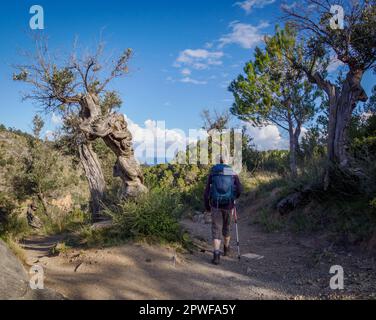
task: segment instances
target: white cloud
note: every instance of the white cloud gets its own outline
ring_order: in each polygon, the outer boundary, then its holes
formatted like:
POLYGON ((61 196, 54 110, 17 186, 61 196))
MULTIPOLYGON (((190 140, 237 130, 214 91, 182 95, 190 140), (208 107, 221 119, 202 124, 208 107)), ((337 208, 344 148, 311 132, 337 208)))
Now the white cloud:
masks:
POLYGON ((219 39, 220 44, 219 47, 221 48, 227 45, 232 44, 237 44, 246 49, 250 49, 258 44, 263 41, 264 35, 261 30, 269 26, 269 24, 265 22, 260 23, 257 27, 249 24, 242 23, 235 21, 229 25, 232 30, 230 33, 223 36, 219 39))
POLYGON ((362 122, 366 122, 369 118, 375 114, 375 113, 371 111, 366 111, 368 112, 363 112, 360 116, 362 122))
POLYGON ((156 154, 158 158, 163 158, 169 148, 173 150, 172 154, 167 154, 167 158, 172 158, 177 150, 185 150, 186 144, 190 141, 183 130, 177 129, 166 129, 164 121, 158 122, 150 119, 146 120, 142 126, 133 121, 125 115, 124 116, 128 124, 128 130, 132 133, 135 155, 139 161, 144 162, 153 160, 156 154))
POLYGON ((45 133, 45 139, 50 140, 48 141, 53 141, 55 139, 56 135, 56 133, 54 131, 50 130, 46 130, 45 133))
POLYGON ((345 64, 336 57, 337 56, 332 56, 330 60, 329 64, 327 68, 328 73, 338 71, 336 70, 345 64))
POLYGON ((185 68, 181 70, 182 75, 187 76, 191 75, 191 70, 187 68, 185 68))
POLYGON ((203 85, 207 84, 207 81, 204 81, 193 79, 189 77, 185 77, 181 79, 180 78, 180 82, 185 83, 189 83, 197 85, 203 85))
POLYGON ((176 67, 188 66, 198 70, 206 69, 210 66, 215 65, 221 65, 222 63, 221 59, 224 54, 220 51, 211 51, 204 49, 187 49, 180 52, 178 57, 173 65, 176 67))
POLYGON ((270 125, 260 128, 251 126, 250 124, 247 124, 247 133, 253 138, 253 142, 259 150, 265 150, 284 149, 288 149, 288 141, 282 137, 277 126, 275 125, 270 125))
POLYGON ((248 15, 252 10, 254 8, 262 8, 266 6, 275 2, 275 0, 244 0, 246 1, 236 2, 235 5, 240 6, 248 15))
POLYGON ((281 4, 281 8, 283 9, 290 10, 296 7, 297 6, 297 2, 292 2, 294 3, 288 4, 285 3, 281 4))
POLYGON ((306 135, 308 131, 308 129, 304 127, 301 128, 301 133, 299 139, 300 142, 306 135))
POLYGON ((204 46, 206 49, 211 49, 213 46, 213 42, 206 42, 204 46))
POLYGON ((52 115, 51 120, 53 124, 58 125, 62 124, 62 118, 54 113, 52 113, 52 115))

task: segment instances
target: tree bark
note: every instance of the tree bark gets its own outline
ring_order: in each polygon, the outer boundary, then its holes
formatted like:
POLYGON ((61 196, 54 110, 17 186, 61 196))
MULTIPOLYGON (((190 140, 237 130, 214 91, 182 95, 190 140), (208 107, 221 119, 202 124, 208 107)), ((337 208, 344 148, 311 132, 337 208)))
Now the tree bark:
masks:
POLYGON ((344 172, 350 172, 352 163, 348 150, 348 129, 353 111, 359 101, 365 102, 368 98, 361 84, 364 71, 359 69, 355 70, 350 69, 345 80, 340 88, 323 79, 318 73, 309 76, 310 81, 317 84, 320 88, 326 92, 329 100, 329 112, 328 135, 327 149, 329 164, 330 164, 326 171, 324 182, 324 188, 327 189, 330 184, 333 167, 337 167, 344 172))
POLYGON ((299 145, 299 139, 301 131, 301 125, 299 122, 294 129, 294 127, 293 122, 291 118, 291 115, 289 115, 289 149, 290 153, 289 158, 290 167, 291 175, 294 178, 298 177, 297 176, 297 153, 299 145))
POLYGON ((356 71, 350 71, 347 76, 345 81, 342 86, 340 94, 336 94, 333 98, 334 102, 331 106, 334 110, 330 114, 333 118, 328 120, 332 123, 332 127, 329 133, 328 140, 328 150, 329 160, 338 164, 342 168, 348 168, 350 165, 350 158, 348 152, 348 129, 351 119, 352 113, 358 101, 367 101, 367 97, 361 86, 361 81, 364 71, 358 70, 356 71))
POLYGON ((44 196, 42 192, 38 192, 37 194, 38 198, 40 201, 42 205, 44 212, 44 213, 47 217, 49 216, 47 203, 44 196))
POLYGON ((87 141, 79 145, 79 152, 81 163, 88 181, 91 198, 91 204, 92 220, 94 221, 98 220, 101 207, 101 203, 105 190, 105 181, 103 173, 97 156, 93 150, 90 142, 87 141))
POLYGON ((83 120, 80 127, 90 141, 101 137, 105 143, 114 153, 118 157, 114 168, 114 176, 118 176, 122 179, 124 186, 124 197, 134 197, 141 193, 148 191, 143 182, 143 175, 139 163, 135 158, 132 143, 132 136, 128 128, 123 115, 117 113, 113 113, 102 115, 97 97, 88 94, 82 98, 81 107, 81 116, 83 120))
POLYGON ((104 119, 104 123, 108 122, 107 126, 110 125, 111 129, 110 133, 103 137, 103 139, 106 144, 117 156, 117 160, 114 169, 114 176, 118 176, 122 179, 124 188, 123 196, 126 198, 129 197, 135 197, 140 194, 147 192, 147 188, 144 185, 143 174, 140 165, 134 156, 134 152, 132 144, 132 136, 127 127, 127 124, 123 115, 117 114, 113 114, 104 119))

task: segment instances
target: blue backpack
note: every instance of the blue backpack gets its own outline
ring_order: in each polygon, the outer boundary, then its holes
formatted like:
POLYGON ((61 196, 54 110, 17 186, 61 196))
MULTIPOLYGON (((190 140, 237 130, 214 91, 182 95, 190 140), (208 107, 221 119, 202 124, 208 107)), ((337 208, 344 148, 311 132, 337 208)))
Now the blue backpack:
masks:
POLYGON ((230 166, 222 164, 218 164, 213 167, 211 171, 212 178, 212 182, 210 190, 210 197, 211 203, 214 207, 218 207, 228 205, 235 200, 234 176, 235 174, 230 166))

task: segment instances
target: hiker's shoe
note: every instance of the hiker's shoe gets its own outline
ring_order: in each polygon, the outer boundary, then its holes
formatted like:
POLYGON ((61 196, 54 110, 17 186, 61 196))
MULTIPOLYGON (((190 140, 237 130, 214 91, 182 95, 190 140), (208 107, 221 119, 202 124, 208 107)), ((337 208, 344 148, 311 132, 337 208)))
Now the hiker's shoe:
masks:
POLYGON ((230 246, 224 246, 224 250, 223 255, 225 256, 229 256, 231 249, 230 251, 230 246))
POLYGON ((215 265, 219 265, 220 263, 220 253, 218 252, 214 252, 212 263, 215 265))

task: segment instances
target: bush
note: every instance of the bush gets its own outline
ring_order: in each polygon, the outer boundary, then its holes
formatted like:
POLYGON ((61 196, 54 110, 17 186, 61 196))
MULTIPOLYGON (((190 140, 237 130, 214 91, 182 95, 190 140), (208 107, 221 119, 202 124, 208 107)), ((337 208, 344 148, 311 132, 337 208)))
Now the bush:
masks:
POLYGON ((9 196, 2 192, 0 192, 0 236, 4 234, 9 231, 10 231, 10 227, 12 220, 12 215, 13 211, 15 208, 15 206, 12 200, 9 196))
POLYGON ((183 207, 179 194, 169 192, 163 189, 153 189, 147 194, 143 195, 136 199, 122 202, 114 208, 106 208, 105 213, 112 217, 116 229, 123 239, 128 238, 145 238, 153 240, 172 242, 180 241, 183 239, 178 220, 182 213, 183 207))
POLYGON ((283 228, 283 224, 282 219, 280 216, 273 214, 269 211, 265 209, 261 209, 254 222, 261 225, 264 231, 269 233, 278 231, 282 229, 283 228))
POLYGON ((167 188, 173 192, 181 194, 181 199, 186 209, 195 210, 203 210, 203 195, 209 169, 207 166, 185 165, 162 164, 143 168, 146 184, 150 189, 157 188, 165 189, 167 188))
POLYGON ((42 219, 44 231, 45 234, 60 234, 66 232, 70 232, 75 231, 80 228, 86 224, 90 221, 90 214, 80 209, 76 208, 72 211, 68 213, 62 212, 60 209, 56 208, 53 211, 51 208, 50 212, 51 216, 48 217, 41 213, 39 215, 42 219))

